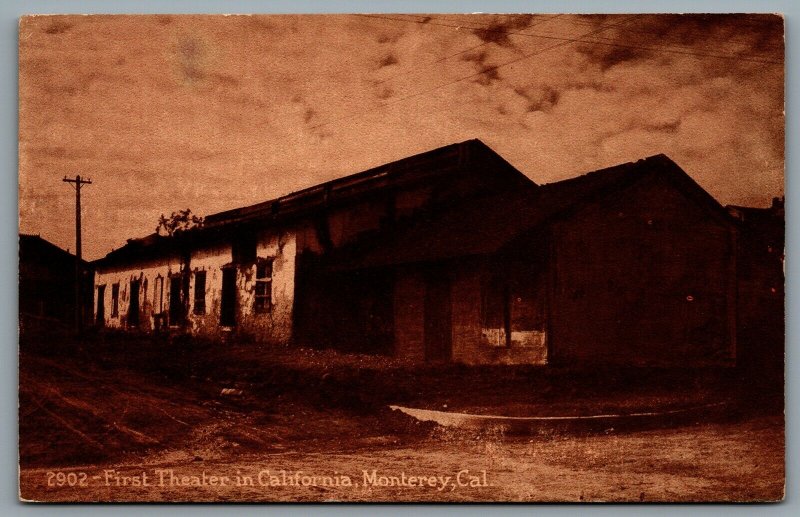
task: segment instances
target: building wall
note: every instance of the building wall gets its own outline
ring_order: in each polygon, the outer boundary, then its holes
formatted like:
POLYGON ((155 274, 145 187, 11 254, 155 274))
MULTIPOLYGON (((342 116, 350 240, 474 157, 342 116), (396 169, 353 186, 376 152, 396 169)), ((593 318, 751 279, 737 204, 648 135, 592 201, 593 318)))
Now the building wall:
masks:
POLYGON ((388 217, 390 209, 388 203, 393 202, 384 198, 384 196, 379 195, 374 198, 362 201, 351 206, 337 208, 330 210, 327 216, 328 230, 331 242, 335 249, 357 239, 359 235, 366 232, 379 230, 383 221, 388 217))
POLYGON ((731 226, 713 216, 709 209, 687 198, 664 179, 652 177, 643 180, 614 197, 588 207, 554 227, 553 296, 551 301, 550 348, 558 363, 604 362, 631 365, 683 365, 730 364, 735 358, 735 233, 731 226))
MULTIPOLYGON (((129 328, 130 317, 131 281, 139 280, 139 330, 154 331, 158 314, 168 317, 171 297, 180 296, 185 316, 185 328, 191 333, 207 337, 218 337, 227 330, 220 325, 222 294, 222 272, 224 268, 235 268, 237 272, 236 332, 261 341, 286 343, 291 339, 292 308, 294 300, 296 242, 294 232, 276 233, 263 230, 257 234, 256 251, 257 259, 272 259, 271 308, 266 312, 257 314, 254 310, 256 263, 233 264, 232 245, 223 243, 211 244, 191 251, 187 265, 178 257, 165 257, 122 267, 98 269, 95 282, 96 286, 105 285, 105 326, 113 328, 129 328), (204 294, 205 310, 201 312, 195 310, 196 274, 200 270, 207 274, 204 294), (185 272, 189 271, 187 292, 184 283, 178 292, 172 292, 170 279, 185 272), (112 316, 112 286, 119 282, 118 315, 112 316), (160 293, 163 280, 163 299, 160 293)), ((95 317, 98 306, 94 303, 95 317)))
POLYGON ((451 279, 451 294, 452 308, 451 312, 452 332, 452 358, 454 362, 469 364, 475 364, 485 362, 489 346, 483 341, 481 306, 482 271, 475 267, 470 268, 462 266, 453 272, 451 279))
MULTIPOLYGON (((327 253, 368 239, 405 218, 411 217, 432 203, 434 190, 430 185, 418 184, 400 190, 378 192, 372 197, 356 201, 348 205, 330 207, 298 222, 296 239, 297 269, 295 327, 295 341, 300 345, 318 348, 334 348, 345 351, 371 353, 390 353, 399 346, 401 356, 408 350, 412 354, 423 354, 423 349, 406 348, 405 335, 396 340, 388 330, 393 326, 402 334, 404 327, 396 327, 398 312, 401 318, 410 317, 406 307, 394 308, 397 300, 392 275, 372 274, 363 271, 346 274, 326 270, 325 261, 327 253)), ((399 292, 403 296, 402 285, 399 292)))
MULTIPOLYGON (((493 279, 492 268, 483 263, 475 262, 450 264, 447 268, 450 283, 451 357, 452 361, 465 364, 545 364, 547 360, 547 350, 543 335, 532 336, 536 331, 512 326, 510 344, 495 342, 496 333, 503 332, 503 327, 487 329, 484 298, 493 279)), ((399 270, 395 276, 394 303, 395 355, 399 358, 420 362, 425 362, 425 303, 427 286, 425 266, 399 270)), ((535 292, 512 291, 508 295, 520 299, 524 296, 538 296, 535 292)), ((534 311, 534 305, 528 304, 516 310, 534 311)))
POLYGON ((783 389, 783 374, 785 362, 785 307, 784 272, 785 224, 782 204, 766 209, 747 209, 742 213, 734 213, 741 222, 742 228, 738 242, 737 268, 738 280, 737 314, 738 320, 737 331, 737 364, 761 382, 774 382, 776 390, 783 389))
POLYGON ((159 305, 161 301, 158 297, 153 298, 157 278, 164 279, 163 310, 169 308, 169 279, 172 275, 180 273, 181 267, 180 260, 176 257, 165 256, 159 259, 145 261, 132 267, 98 268, 95 277, 95 293, 94 314, 97 319, 98 290, 97 286, 105 285, 103 300, 105 317, 104 326, 111 328, 129 328, 130 289, 132 281, 139 281, 140 313, 140 330, 152 330, 154 326, 154 315, 162 311, 159 305), (112 288, 113 284, 118 284, 119 288, 116 315, 112 310, 112 288))
POLYGON ((222 280, 222 271, 223 267, 232 263, 232 246, 228 244, 219 244, 202 249, 192 251, 189 268, 192 273, 189 278, 189 290, 186 297, 187 311, 187 326, 194 334, 206 336, 215 336, 221 331, 220 324, 222 280), (196 298, 197 276, 197 271, 204 271, 206 275, 205 296, 204 294, 205 309, 203 313, 198 314, 195 305, 196 298))
POLYGON ((425 360, 424 335, 424 310, 425 288, 424 278, 420 272, 413 270, 399 270, 395 276, 394 297, 394 323, 395 339, 394 352, 396 357, 407 360, 421 362, 425 360))
POLYGON ((299 253, 308 252, 322 255, 331 248, 338 248, 354 242, 365 234, 374 233, 384 229, 390 221, 411 217, 433 201, 433 188, 428 185, 419 185, 394 192, 377 192, 374 197, 361 200, 345 206, 337 206, 322 210, 314 216, 304 219, 297 224, 297 249, 299 253))
MULTIPOLYGON (((686 194, 663 177, 649 175, 632 186, 586 207, 553 225, 551 231, 526 237, 514 247, 513 256, 497 256, 480 263, 463 261, 449 265, 452 337, 452 361, 469 364, 577 364, 581 363, 668 366, 732 365, 736 357, 736 230, 722 214, 686 194)), ((398 273, 395 286, 396 353, 399 357, 425 361, 425 332, 426 266, 398 273)))
MULTIPOLYGON (((19 297, 20 331, 46 331, 75 326, 75 256, 61 249, 37 236, 21 235, 19 243, 19 297)), ((84 325, 91 325, 93 300, 94 272, 87 263, 81 266, 81 292, 82 320, 84 325)))
MULTIPOLYGON (((530 236, 515 246, 514 256, 499 256, 480 264, 463 262, 449 265, 452 333, 452 360, 468 364, 562 364, 599 363, 671 366, 732 365, 736 357, 736 230, 723 216, 698 200, 691 199, 663 177, 650 176, 609 198, 601 199, 553 225, 551 232, 530 236)), ((426 269, 422 267, 398 275, 395 290, 396 353, 403 358, 425 361, 425 317, 426 269)))
POLYGON ((541 305, 544 301, 544 294, 534 287, 539 274, 536 270, 539 261, 531 257, 523 263, 507 263, 503 265, 511 277, 506 279, 510 289, 500 289, 501 296, 507 297, 507 305, 487 303, 487 299, 496 288, 499 281, 493 266, 462 265, 454 269, 451 283, 452 289, 452 313, 453 361, 467 364, 547 364, 547 349, 544 329, 539 326, 541 305), (508 326, 503 313, 508 310, 508 326), (506 339, 507 326, 510 333, 510 340, 506 339), (496 310, 499 314, 486 314, 496 310))
POLYGON ((272 307, 267 313, 255 313, 254 308, 256 275, 256 265, 251 265, 238 276, 238 289, 241 311, 238 319, 242 332, 252 336, 257 340, 284 344, 290 341, 292 333, 292 314, 294 301, 296 266, 296 238, 293 231, 279 234, 262 234, 259 239, 257 250, 258 257, 272 259, 272 274, 271 291, 272 307))

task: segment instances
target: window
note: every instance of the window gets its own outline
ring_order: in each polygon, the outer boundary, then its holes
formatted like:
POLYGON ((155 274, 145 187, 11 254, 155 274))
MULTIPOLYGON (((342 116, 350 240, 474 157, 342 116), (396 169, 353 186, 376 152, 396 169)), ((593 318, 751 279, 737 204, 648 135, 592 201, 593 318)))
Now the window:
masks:
POLYGON ((194 314, 205 314, 205 302, 206 280, 206 271, 195 271, 195 285, 193 310, 194 314))
POLYGON ((119 283, 112 284, 111 317, 118 317, 119 288, 119 283))
POLYGON ((220 306, 220 325, 226 327, 236 327, 237 299, 237 269, 233 267, 226 267, 222 269, 222 288, 220 306))
POLYGON ((482 288, 482 327, 483 343, 493 347, 531 347, 530 353, 539 355, 534 361, 546 362, 546 316, 545 312, 546 290, 545 276, 534 268, 523 268, 513 265, 506 265, 507 271, 502 271, 491 276, 482 288))
POLYGON ((96 321, 97 325, 103 325, 105 322, 105 302, 104 298, 106 285, 97 285, 97 298, 96 321))
POLYGON ((507 279, 501 274, 495 274, 482 289, 482 333, 485 342, 491 346, 498 347, 510 347, 510 292, 507 279))
POLYGON ((137 327, 139 325, 140 293, 140 281, 136 280, 131 280, 130 285, 130 293, 128 311, 127 317, 129 326, 137 327))
POLYGON ((163 312, 163 303, 164 281, 164 277, 159 276, 155 278, 153 301, 154 313, 159 314, 163 312))
POLYGON ((273 259, 262 259, 257 262, 256 267, 255 301, 254 308, 256 313, 265 313, 271 310, 272 302, 272 273, 273 259))
POLYGON ((183 277, 180 275, 174 275, 170 277, 169 304, 169 326, 181 326, 185 320, 185 303, 188 303, 188 294, 187 290, 182 289, 183 277))

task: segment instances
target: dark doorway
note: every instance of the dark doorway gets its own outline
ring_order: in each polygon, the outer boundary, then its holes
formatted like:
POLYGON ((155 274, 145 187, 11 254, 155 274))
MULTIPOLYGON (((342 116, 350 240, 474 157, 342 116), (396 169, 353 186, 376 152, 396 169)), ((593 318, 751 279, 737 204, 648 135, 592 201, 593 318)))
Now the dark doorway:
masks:
POLYGON ((322 319, 321 313, 325 312, 325 337, 328 343, 338 349, 350 352, 370 354, 392 354, 394 340, 392 295, 393 285, 391 277, 385 273, 360 271, 353 274, 347 274, 326 278, 324 283, 317 283, 325 291, 323 305, 311 322, 312 326, 322 319))
POLYGON ((130 298, 128 314, 128 325, 132 327, 138 327, 140 322, 139 313, 140 306, 139 299, 139 293, 140 283, 137 279, 130 282, 130 298))
POLYGON ((360 307, 361 313, 364 314, 363 347, 362 352, 367 353, 378 353, 389 354, 393 353, 394 337, 394 319, 393 304, 394 282, 391 276, 384 274, 367 275, 363 280, 365 283, 362 289, 360 307))
POLYGON ((222 326, 232 327, 236 325, 236 268, 227 268, 222 270, 222 288, 221 299, 220 322, 222 326))
POLYGON ((98 325, 103 326, 105 321, 105 308, 104 301, 105 289, 105 285, 101 285, 97 287, 97 301, 96 318, 96 322, 98 325))
POLYGON ((170 277, 169 308, 169 324, 172 326, 177 326, 182 324, 184 316, 182 296, 181 294, 182 286, 182 280, 180 276, 170 277))
POLYGON ((450 284, 446 271, 438 269, 427 276, 424 306, 424 334, 425 356, 426 361, 434 362, 449 361, 451 357, 452 336, 451 331, 451 307, 450 284))

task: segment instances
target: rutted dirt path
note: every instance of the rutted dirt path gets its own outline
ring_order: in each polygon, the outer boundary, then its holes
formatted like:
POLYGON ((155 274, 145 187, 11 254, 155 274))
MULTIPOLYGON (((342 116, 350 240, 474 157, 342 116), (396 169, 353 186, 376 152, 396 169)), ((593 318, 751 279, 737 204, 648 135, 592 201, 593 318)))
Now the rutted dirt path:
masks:
MULTIPOLYGON (((685 401, 684 393, 703 394, 702 385, 678 381, 635 394, 612 390, 597 397, 595 384, 573 385, 565 396, 542 380, 543 389, 530 387, 538 372, 516 371, 492 384, 499 372, 465 372, 456 367, 442 371, 417 371, 407 385, 397 389, 409 371, 385 369, 394 365, 346 364, 331 370, 331 361, 361 361, 357 358, 313 354, 309 367, 285 362, 248 365, 226 363, 213 359, 183 366, 198 355, 193 353, 158 362, 122 363, 22 356, 20 371, 20 486, 23 499, 43 501, 682 501, 774 500, 782 498, 784 474, 783 418, 763 412, 723 422, 687 423, 657 430, 622 431, 607 429, 595 434, 545 431, 529 436, 507 436, 498 431, 459 431, 417 422, 388 408, 381 400, 399 395, 443 409, 467 402, 488 411, 497 400, 507 401, 503 408, 523 412, 538 408, 557 409, 563 413, 656 406, 665 408, 685 401), (470 386, 478 396, 459 401, 464 375, 473 375, 470 386)), ((308 362, 308 354, 288 354, 291 360, 308 362)))
POLYGON ((576 437, 560 435, 525 437, 483 436, 481 441, 444 430, 435 431, 432 437, 412 445, 352 441, 353 451, 279 452, 236 455, 202 461, 180 452, 147 455, 141 462, 64 468, 31 468, 21 470, 22 494, 25 499, 71 501, 538 501, 667 501, 777 500, 783 496, 783 454, 780 423, 770 419, 759 419, 737 424, 700 425, 669 430, 576 437), (86 472, 88 486, 58 486, 57 472, 86 472), (149 486, 116 486, 140 476, 144 472, 149 486), (48 472, 53 486, 48 486, 48 472))

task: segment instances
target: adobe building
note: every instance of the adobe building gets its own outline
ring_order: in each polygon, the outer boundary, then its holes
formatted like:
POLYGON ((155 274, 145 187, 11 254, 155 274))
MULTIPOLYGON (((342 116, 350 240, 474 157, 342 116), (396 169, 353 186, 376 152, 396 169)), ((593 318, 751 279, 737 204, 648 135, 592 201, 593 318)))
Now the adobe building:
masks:
MULTIPOLYGON (((74 327, 76 314, 75 308, 76 298, 75 288, 76 268, 76 256, 37 235, 19 234, 19 306, 20 328, 23 332, 44 330, 67 329, 74 327)), ((90 324, 92 312, 93 271, 88 262, 81 260, 79 264, 80 268, 82 296, 82 315, 84 324, 90 324)))
POLYGON ((517 364, 732 365, 736 357, 736 257, 738 226, 725 210, 669 158, 659 155, 546 185, 537 185, 476 139, 424 153, 256 205, 208 216, 203 226, 168 237, 156 235, 134 240, 96 262, 96 317, 104 326, 148 331, 168 329, 211 337, 234 335, 268 343, 337 348, 346 351, 387 354, 412 361, 452 361, 470 364, 517 364))
MULTIPOLYGON (((755 373, 775 382, 782 381, 784 367, 784 341, 785 329, 784 306, 785 295, 784 282, 784 261, 785 233, 784 200, 776 197, 769 208, 755 208, 730 205, 726 208, 740 226, 739 249, 737 263, 738 291, 737 319, 738 360, 755 373)), ((776 388, 783 391, 782 382, 776 388)))

